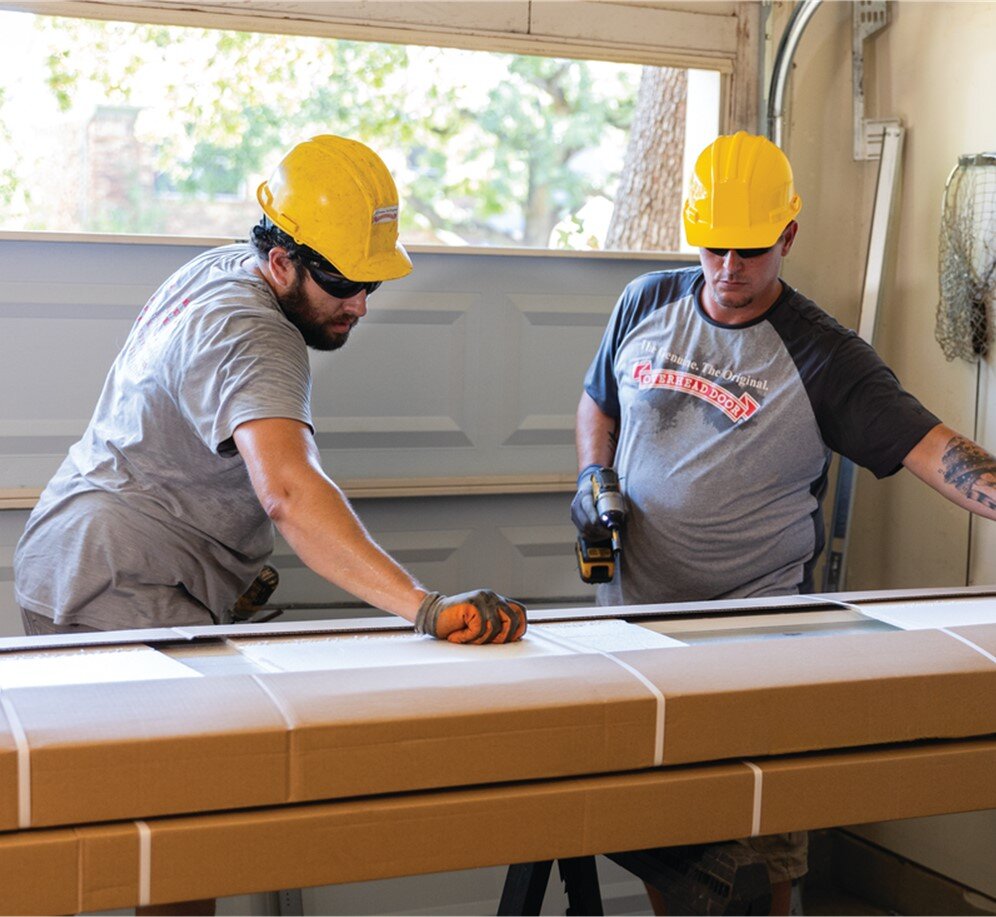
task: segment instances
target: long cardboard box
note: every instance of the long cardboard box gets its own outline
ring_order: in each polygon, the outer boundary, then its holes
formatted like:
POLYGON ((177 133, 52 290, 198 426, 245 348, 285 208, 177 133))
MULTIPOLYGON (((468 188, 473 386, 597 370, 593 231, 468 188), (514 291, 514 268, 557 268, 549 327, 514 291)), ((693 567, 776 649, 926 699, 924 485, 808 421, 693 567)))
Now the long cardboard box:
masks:
POLYGON ((996 624, 961 628, 704 644, 677 648, 623 650, 611 655, 589 651, 519 658, 483 665, 433 663, 349 669, 15 688, 0 692, 0 830, 141 818, 440 788, 609 773, 679 764, 938 738, 961 738, 996 733, 996 664, 984 648, 996 642, 996 624))
POLYGON ((797 830, 996 807, 996 739, 990 738, 657 769, 645 772, 409 794, 64 829, 43 829, 0 834, 0 875, 11 877, 0 884, 0 913, 66 913, 336 883, 688 843, 717 841, 772 831, 797 830))
POLYGON ((934 738, 953 738, 996 733, 996 663, 978 650, 996 641, 996 624, 953 629, 905 631, 771 641, 746 641, 694 647, 676 654, 642 650, 618 653, 618 657, 647 677, 667 699, 663 763, 673 764, 756 755, 767 755, 934 738), (976 644, 975 649, 951 635, 957 634, 976 644))

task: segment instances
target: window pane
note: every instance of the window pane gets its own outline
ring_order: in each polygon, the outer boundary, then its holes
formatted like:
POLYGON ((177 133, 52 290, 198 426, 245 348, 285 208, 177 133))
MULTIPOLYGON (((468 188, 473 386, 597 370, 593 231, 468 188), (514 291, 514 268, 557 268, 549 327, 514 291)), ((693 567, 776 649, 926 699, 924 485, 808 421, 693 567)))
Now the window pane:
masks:
POLYGON ((696 149, 712 138, 718 121, 718 73, 452 49, 73 19, 0 11, 0 32, 5 38, 5 64, 0 80, 0 229, 244 237, 259 215, 255 190, 290 145, 318 133, 334 133, 364 141, 382 155, 400 185, 402 238, 408 243, 555 248, 677 249, 680 199, 692 138, 696 149))

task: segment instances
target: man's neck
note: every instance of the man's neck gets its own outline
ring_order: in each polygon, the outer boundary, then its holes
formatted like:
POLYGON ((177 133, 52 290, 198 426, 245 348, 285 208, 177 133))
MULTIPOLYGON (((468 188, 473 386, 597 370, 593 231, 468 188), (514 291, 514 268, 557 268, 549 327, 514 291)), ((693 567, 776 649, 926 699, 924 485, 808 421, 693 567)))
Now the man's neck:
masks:
POLYGON ((783 288, 781 280, 776 278, 771 285, 747 304, 732 306, 724 306, 713 295, 708 283, 704 283, 700 292, 700 303, 705 314, 715 322, 728 325, 743 325, 751 322, 766 313, 781 295, 783 288))

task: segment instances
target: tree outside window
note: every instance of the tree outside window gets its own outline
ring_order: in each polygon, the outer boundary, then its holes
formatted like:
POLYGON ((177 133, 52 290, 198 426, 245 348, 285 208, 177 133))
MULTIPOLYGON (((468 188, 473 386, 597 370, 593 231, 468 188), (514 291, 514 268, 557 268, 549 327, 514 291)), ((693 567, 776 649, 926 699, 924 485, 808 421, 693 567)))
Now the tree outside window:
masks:
POLYGON ((0 26, 18 57, 0 78, 0 200, 4 215, 0 228, 243 237, 259 215, 254 192, 287 148, 310 135, 334 133, 364 141, 381 154, 397 179, 402 198, 402 238, 409 243, 511 247, 677 249, 689 71, 602 62, 388 44, 0 13, 0 26))

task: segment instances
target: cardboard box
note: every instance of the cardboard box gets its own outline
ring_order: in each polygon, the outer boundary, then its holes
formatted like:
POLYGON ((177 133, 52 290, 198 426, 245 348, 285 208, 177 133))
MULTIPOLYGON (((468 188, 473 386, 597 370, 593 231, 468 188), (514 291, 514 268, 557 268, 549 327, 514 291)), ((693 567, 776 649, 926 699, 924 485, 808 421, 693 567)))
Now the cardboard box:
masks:
POLYGON ((996 780, 993 775, 996 764, 996 740, 991 738, 956 742, 921 743, 849 752, 823 753, 756 761, 762 773, 762 811, 759 828, 762 834, 779 833, 804 827, 809 829, 996 808, 996 780))
POLYGON ((639 769, 653 765, 656 704, 644 685, 605 656, 562 655, 487 666, 419 665, 372 669, 23 688, 4 691, 5 702, 15 713, 30 750, 30 799, 26 807, 18 793, 19 755, 7 721, 0 726, 0 777, 6 777, 0 797, 11 802, 0 810, 0 830, 136 818, 440 787, 639 769))
MULTIPOLYGON (((673 653, 641 650, 616 654, 660 689, 666 700, 664 763, 670 764, 871 745, 934 738, 955 738, 996 733, 996 663, 950 635, 936 629, 841 636, 704 644, 673 653)), ((989 624, 957 629, 978 644, 996 639, 996 625, 989 624)))
MULTIPOLYGON (((429 789, 618 772, 676 764, 930 739, 978 736, 996 732, 996 663, 949 634, 934 630, 718 643, 650 650, 513 657, 486 665, 432 663, 311 672, 287 672, 7 689, 0 696, 0 830, 140 818, 429 789)), ((996 639, 996 624, 959 628, 980 645, 996 639)))
POLYGON ((951 632, 967 640, 996 659, 996 625, 990 624, 975 624, 977 625, 964 626, 951 628, 951 632))
POLYGON ((679 844, 725 840, 747 835, 753 826, 761 832, 799 830, 865 821, 911 817, 996 806, 996 740, 989 739, 824 753, 742 762, 663 768, 643 772, 381 797, 153 820, 140 827, 132 823, 15 832, 0 836, 0 875, 17 879, 0 883, 0 913, 64 913, 374 879, 679 844))

